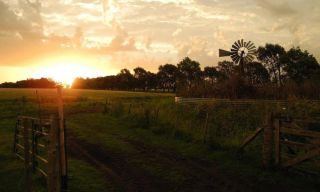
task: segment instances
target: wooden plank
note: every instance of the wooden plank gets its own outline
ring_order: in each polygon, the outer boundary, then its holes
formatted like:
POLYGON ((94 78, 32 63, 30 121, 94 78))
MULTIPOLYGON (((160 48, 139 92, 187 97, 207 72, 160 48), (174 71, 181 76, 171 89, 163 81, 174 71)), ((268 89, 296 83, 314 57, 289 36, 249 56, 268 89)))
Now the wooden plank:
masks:
POLYGON ((31 192, 32 185, 31 182, 31 177, 30 156, 30 152, 29 154, 30 149, 28 139, 29 141, 29 131, 30 123, 28 119, 24 119, 23 122, 24 131, 23 129, 24 139, 24 157, 25 169, 26 173, 25 178, 25 189, 27 192, 31 192))
POLYGON ((262 157, 263 165, 265 168, 269 168, 271 164, 272 156, 272 152, 273 128, 273 115, 272 113, 266 115, 264 125, 264 135, 263 148, 263 152, 262 157))
POLYGON ((208 131, 208 122, 209 114, 210 113, 206 112, 206 116, 204 128, 204 137, 203 140, 205 144, 206 142, 208 131))
POLYGON ((25 161, 24 157, 17 153, 16 152, 16 156, 22 160, 23 161, 25 161))
POLYGON ((282 167, 287 168, 291 167, 297 164, 310 159, 316 156, 320 155, 320 148, 316 148, 316 149, 311 150, 305 154, 297 157, 288 161, 282 165, 282 167))
POLYGON ((40 172, 44 177, 47 177, 48 176, 46 172, 40 168, 38 167, 36 167, 36 170, 40 172))
MULTIPOLYGON (((46 148, 46 145, 38 143, 36 144, 38 147, 45 148, 46 148)), ((30 141, 29 139, 29 143, 32 143, 31 139, 30 141)))
POLYGON ((261 128, 257 128, 254 132, 254 133, 248 136, 244 141, 240 147, 240 149, 242 149, 252 141, 261 133, 263 129, 260 127, 261 128))
POLYGON ((281 133, 284 133, 294 135, 303 136, 315 138, 320 138, 320 132, 316 131, 305 130, 295 129, 283 127, 282 129, 281 127, 281 133))
POLYGON ((16 144, 17 147, 23 150, 24 150, 24 147, 20 144, 16 144))
POLYGON ((60 151, 59 149, 60 155, 60 159, 62 182, 62 186, 63 190, 66 190, 67 186, 67 163, 66 152, 65 133, 65 128, 64 111, 63 104, 62 91, 62 87, 58 87, 57 89, 58 97, 58 105, 59 123, 59 135, 60 151))
POLYGON ((46 164, 48 164, 48 160, 47 160, 44 158, 38 155, 35 155, 36 158, 46 164))
POLYGON ((280 131, 281 121, 279 119, 275 119, 274 124, 275 129, 274 132, 274 137, 275 149, 274 153, 275 151, 275 164, 278 165, 279 165, 280 161, 280 149, 281 151, 280 146, 280 131))
POLYGON ((58 130, 59 126, 57 120, 54 118, 52 118, 52 122, 50 132, 50 140, 48 148, 48 175, 47 179, 48 187, 48 192, 61 192, 61 176, 59 150, 59 145, 58 141, 59 137, 58 130))
POLYGON ((315 145, 304 143, 297 142, 291 141, 285 141, 281 140, 281 144, 287 145, 293 147, 301 148, 305 149, 314 148, 317 146, 315 145))

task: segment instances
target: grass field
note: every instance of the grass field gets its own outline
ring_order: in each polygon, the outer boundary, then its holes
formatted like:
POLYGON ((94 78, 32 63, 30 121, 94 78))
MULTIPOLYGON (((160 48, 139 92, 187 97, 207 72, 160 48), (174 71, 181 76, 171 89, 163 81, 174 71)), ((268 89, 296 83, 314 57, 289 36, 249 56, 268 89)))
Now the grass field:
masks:
MULTIPOLYGON (((265 106, 256 105, 245 108, 235 108, 227 104, 206 104, 178 105, 174 103, 174 95, 165 93, 151 93, 112 91, 78 90, 66 89, 63 91, 68 135, 67 145, 68 149, 69 181, 69 187, 70 191, 162 191, 313 191, 320 189, 319 178, 311 176, 302 176, 289 172, 272 170, 266 171, 261 168, 261 138, 251 144, 242 158, 237 155, 237 148, 246 135, 254 130, 260 125, 263 117, 265 106)), ((22 114, 32 116, 42 116, 56 112, 55 100, 57 91, 44 89, 35 90, 31 89, 0 89, 0 191, 24 191, 23 162, 17 159, 12 152, 14 125, 16 116, 22 114)), ((309 106, 303 102, 299 102, 291 107, 289 113, 305 115, 319 114, 319 106, 309 106)), ((44 181, 39 176, 35 176, 35 191, 44 191, 44 181)), ((268 107, 274 110, 282 110, 277 106, 268 107)))

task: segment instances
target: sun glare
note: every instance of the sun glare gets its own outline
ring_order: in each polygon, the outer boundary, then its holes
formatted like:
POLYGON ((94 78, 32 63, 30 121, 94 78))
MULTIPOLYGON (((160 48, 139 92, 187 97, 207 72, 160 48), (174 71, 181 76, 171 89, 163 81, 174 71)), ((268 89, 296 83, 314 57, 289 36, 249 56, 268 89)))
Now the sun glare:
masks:
POLYGON ((35 78, 39 78, 43 77, 50 78, 66 87, 71 87, 73 82, 75 78, 80 77, 94 77, 99 75, 99 72, 86 66, 80 64, 72 63, 68 63, 60 63, 54 64, 41 68, 34 73, 33 77, 35 78))

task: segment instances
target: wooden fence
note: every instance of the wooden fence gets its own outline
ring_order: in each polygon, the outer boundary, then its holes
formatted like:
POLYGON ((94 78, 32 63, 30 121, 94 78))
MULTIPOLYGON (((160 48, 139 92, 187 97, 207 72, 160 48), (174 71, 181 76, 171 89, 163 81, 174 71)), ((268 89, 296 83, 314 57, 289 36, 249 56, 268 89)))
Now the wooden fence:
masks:
POLYGON ((29 192, 32 191, 32 174, 39 173, 46 178, 47 184, 47 190, 50 192, 58 192, 67 191, 67 160, 66 153, 65 130, 65 120, 63 114, 63 105, 61 93, 61 88, 58 88, 58 116, 52 116, 48 118, 37 118, 25 116, 18 116, 16 122, 14 140, 14 152, 18 158, 24 161, 25 169, 25 185, 26 183, 25 191, 29 192))
POLYGON ((284 168, 288 168, 296 165, 307 160, 309 160, 320 155, 320 120, 314 119, 307 120, 305 119, 288 119, 280 117, 274 117, 273 121, 274 137, 274 149, 275 165, 284 168), (310 124, 316 125, 313 127, 317 130, 310 130, 310 124))
POLYGON ((287 169, 295 166, 301 163, 315 158, 320 156, 320 119, 316 118, 306 119, 291 118, 272 115, 272 114, 267 115, 264 123, 261 128, 259 128, 252 134, 246 138, 240 148, 242 150, 261 133, 263 133, 263 145, 262 158, 264 167, 268 168, 269 167, 274 166, 287 169))

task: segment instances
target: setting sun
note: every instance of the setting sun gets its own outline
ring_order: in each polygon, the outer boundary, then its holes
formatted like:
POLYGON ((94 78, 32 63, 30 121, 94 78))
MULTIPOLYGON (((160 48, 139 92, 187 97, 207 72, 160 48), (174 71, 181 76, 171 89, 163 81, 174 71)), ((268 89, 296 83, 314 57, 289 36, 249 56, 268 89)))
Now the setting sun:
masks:
POLYGON ((61 63, 52 64, 48 66, 41 68, 35 72, 33 76, 34 78, 38 78, 45 77, 50 78, 57 82, 62 84, 64 87, 68 87, 72 86, 72 84, 75 78, 80 77, 93 77, 99 75, 99 74, 98 70, 95 70, 84 65, 84 64, 79 63, 63 62, 59 62, 61 63))

